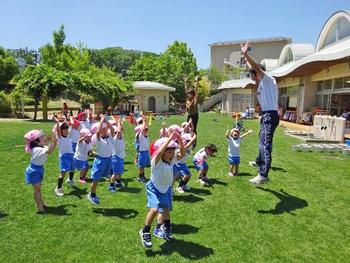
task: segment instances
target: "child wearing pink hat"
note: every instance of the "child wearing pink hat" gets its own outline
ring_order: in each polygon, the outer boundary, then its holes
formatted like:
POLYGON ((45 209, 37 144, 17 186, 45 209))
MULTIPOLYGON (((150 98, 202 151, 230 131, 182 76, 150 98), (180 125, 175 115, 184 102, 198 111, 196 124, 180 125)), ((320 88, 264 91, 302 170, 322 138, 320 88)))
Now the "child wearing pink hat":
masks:
POLYGON ((85 184, 86 182, 86 177, 89 167, 88 161, 87 160, 92 151, 91 139, 92 135, 89 129, 83 128, 80 131, 80 137, 77 144, 76 150, 74 154, 74 163, 75 169, 79 170, 80 172, 80 183, 85 184))
POLYGON ((204 148, 202 148, 194 155, 193 160, 192 160, 196 170, 199 172, 198 181, 202 186, 203 186, 209 183, 209 181, 207 177, 207 174, 209 167, 207 163, 207 160, 217 152, 217 148, 216 145, 209 143, 211 144, 207 144, 204 148))
POLYGON ((172 239, 172 234, 170 218, 170 212, 172 209, 172 194, 173 172, 173 166, 175 162, 183 157, 184 151, 182 140, 179 139, 180 135, 174 131, 169 138, 162 138, 157 141, 154 146, 155 147, 155 151, 152 157, 151 166, 151 180, 146 184, 147 194, 147 206, 149 210, 145 220, 145 225, 139 232, 143 246, 148 248, 152 246, 150 230, 151 230, 151 225, 155 217, 161 208, 164 219, 164 238, 168 241, 172 239), (180 150, 179 155, 175 155, 175 150, 179 145, 173 141, 178 138, 180 150))
POLYGON ((45 203, 43 202, 41 192, 41 183, 43 179, 44 172, 44 168, 43 166, 47 159, 47 155, 51 153, 54 149, 56 145, 56 140, 53 138, 48 138, 48 146, 45 145, 46 141, 42 130, 32 130, 27 133, 24 136, 26 142, 25 147, 25 151, 32 154, 29 166, 26 169, 25 176, 27 184, 32 184, 34 191, 34 200, 36 204, 39 213, 43 213, 47 207, 45 203))

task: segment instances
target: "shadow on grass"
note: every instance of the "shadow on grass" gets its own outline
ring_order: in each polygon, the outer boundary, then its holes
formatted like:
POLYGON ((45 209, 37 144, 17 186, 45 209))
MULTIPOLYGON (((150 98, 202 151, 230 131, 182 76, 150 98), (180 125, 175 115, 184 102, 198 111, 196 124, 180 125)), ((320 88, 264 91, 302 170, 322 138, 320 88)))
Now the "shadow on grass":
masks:
POLYGON ((123 163, 126 165, 129 165, 130 163, 130 165, 135 163, 128 161, 127 161, 123 163))
POLYGON ((0 220, 8 216, 8 214, 4 213, 1 211, 0 212, 0 220))
POLYGON ((80 199, 84 199, 82 198, 85 197, 88 193, 86 189, 81 189, 75 186, 73 186, 72 189, 73 189, 72 191, 68 193, 68 195, 72 195, 80 199))
POLYGON ((239 173, 239 176, 254 176, 250 173, 249 173, 243 172, 245 173, 239 173))
POLYGON ((286 172, 288 171, 283 168, 279 167, 271 167, 272 172, 273 171, 280 172, 286 172))
POLYGON ((173 233, 176 234, 185 234, 198 233, 198 232, 200 228, 198 227, 193 226, 186 224, 173 224, 173 233))
POLYGON ((128 219, 135 218, 138 214, 139 212, 133 209, 115 208, 94 208, 93 211, 94 213, 101 214, 104 216, 114 217, 118 217, 122 219, 128 219))
POLYGON ((140 188, 132 187, 125 187, 117 190, 119 191, 118 192, 134 193, 138 193, 142 191, 141 190, 140 188))
POLYGON ((179 201, 189 203, 195 203, 201 201, 205 200, 204 199, 200 197, 195 196, 191 194, 187 195, 177 195, 173 196, 173 200, 175 201, 179 201))
POLYGON ((170 242, 165 242, 161 245, 160 246, 160 250, 152 251, 154 250, 146 250, 145 252, 147 257, 151 257, 166 256, 170 255, 174 253, 178 253, 181 256, 187 259, 193 260, 197 260, 208 257, 214 254, 214 250, 212 248, 206 247, 196 243, 182 240, 177 240, 175 239, 170 242))
POLYGON ((217 184, 218 185, 222 185, 226 186, 229 185, 225 182, 219 180, 215 178, 210 178, 208 182, 211 187, 217 184))
POLYGON ((205 189, 195 188, 191 188, 190 191, 191 193, 203 196, 211 195, 212 194, 209 190, 205 189))
POLYGON ((46 208, 46 212, 43 214, 50 214, 60 216, 67 216, 72 214, 70 213, 68 213, 68 207, 77 207, 77 205, 67 204, 69 205, 62 205, 55 207, 48 207, 46 208))
POLYGON ((301 209, 307 207, 309 203, 305 200, 291 195, 287 193, 282 189, 278 192, 274 190, 258 187, 256 188, 259 189, 263 191, 271 193, 281 200, 276 205, 274 209, 266 210, 259 210, 256 212, 263 214, 268 214, 277 215, 282 214, 285 212, 294 215, 296 215, 291 212, 297 209, 301 209))

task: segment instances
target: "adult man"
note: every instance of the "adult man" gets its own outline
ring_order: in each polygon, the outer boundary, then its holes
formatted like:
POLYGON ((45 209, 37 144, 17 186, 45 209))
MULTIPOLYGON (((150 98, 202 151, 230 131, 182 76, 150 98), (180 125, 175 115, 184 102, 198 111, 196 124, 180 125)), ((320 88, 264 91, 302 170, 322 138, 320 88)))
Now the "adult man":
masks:
POLYGON ((259 153, 255 162, 251 162, 250 164, 257 165, 259 169, 259 174, 255 177, 249 180, 250 183, 255 184, 267 183, 269 180, 268 174, 271 166, 272 156, 271 158, 273 137, 275 130, 279 123, 278 108, 278 88, 275 79, 264 71, 264 69, 249 56, 248 53, 250 46, 247 41, 245 44, 241 44, 241 49, 242 53, 250 67, 250 77, 256 84, 258 86, 257 93, 258 100, 260 104, 261 110, 260 130, 259 137, 259 153))

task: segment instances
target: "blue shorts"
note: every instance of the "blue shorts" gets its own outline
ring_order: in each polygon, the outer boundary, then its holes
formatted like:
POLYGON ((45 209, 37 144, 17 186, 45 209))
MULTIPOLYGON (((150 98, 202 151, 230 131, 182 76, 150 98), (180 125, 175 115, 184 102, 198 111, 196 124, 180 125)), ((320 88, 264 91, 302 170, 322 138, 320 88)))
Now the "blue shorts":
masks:
POLYGON ((179 173, 181 177, 188 176, 190 177, 191 175, 191 173, 189 169, 186 164, 182 163, 179 163, 176 165, 179 173))
POLYGON ((150 180, 146 185, 147 199, 147 207, 150 208, 164 209, 165 208, 169 209, 171 212, 172 208, 172 190, 170 186, 166 193, 160 193, 156 188, 150 180))
POLYGON ((72 143, 72 147, 74 154, 76 151, 77 143, 72 143))
POLYGON ((138 154, 138 160, 137 164, 139 168, 149 167, 150 165, 150 158, 149 151, 139 151, 138 154))
POLYGON ((124 160, 121 158, 117 156, 112 156, 111 162, 112 168, 112 170, 113 174, 120 175, 124 173, 124 160))
POLYGON ((111 171, 111 157, 102 157, 98 156, 96 157, 95 157, 91 171, 91 179, 94 181, 99 181, 102 176, 109 176, 111 171))
POLYGON ((198 160, 193 159, 193 163, 195 167, 196 170, 198 171, 202 170, 209 169, 209 167, 207 163, 206 161, 205 163, 205 161, 200 164, 196 161, 198 160))
POLYGON ((74 165, 75 169, 80 170, 88 170, 89 166, 88 161, 84 161, 80 160, 74 158, 74 165))
POLYGON ((173 176, 177 175, 175 174, 180 174, 179 171, 178 167, 176 167, 178 166, 174 164, 173 167, 173 176))
POLYGON ((228 158, 229 164, 232 165, 236 165, 240 164, 240 157, 236 157, 229 155, 228 158))
POLYGON ((35 165, 31 163, 26 169, 25 175, 25 179, 27 184, 37 184, 42 182, 43 178, 44 171, 44 167, 42 166, 35 165))
POLYGON ((67 154, 63 154, 60 158, 60 170, 61 172, 65 172, 74 171, 74 157, 73 153, 65 153, 67 154))

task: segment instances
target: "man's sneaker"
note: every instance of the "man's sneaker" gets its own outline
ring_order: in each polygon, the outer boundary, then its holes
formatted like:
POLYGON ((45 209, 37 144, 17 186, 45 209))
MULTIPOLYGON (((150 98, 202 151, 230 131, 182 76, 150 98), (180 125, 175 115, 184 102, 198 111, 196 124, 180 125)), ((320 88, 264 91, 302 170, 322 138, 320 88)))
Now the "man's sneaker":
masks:
POLYGON ((159 237, 157 238, 162 238, 163 239, 165 235, 164 231, 160 228, 157 229, 156 227, 154 230, 154 236, 159 237))
POLYGON ((249 166, 254 167, 258 166, 257 165, 256 161, 250 161, 249 164, 249 166))
POLYGON ((123 186, 122 182, 117 182, 116 180, 115 185, 115 187, 118 188, 124 188, 124 184, 123 186))
POLYGON ((202 186, 206 185, 206 183, 203 179, 199 178, 201 179, 198 179, 198 181, 202 186))
POLYGON ((234 175, 231 171, 230 173, 229 171, 228 176, 233 177, 234 175))
POLYGON ((147 183, 148 181, 148 179, 144 176, 142 176, 138 178, 138 181, 143 183, 147 183))
POLYGON ((108 188, 109 191, 112 192, 116 192, 117 191, 115 187, 115 185, 109 185, 108 188))
POLYGON ((56 195, 56 196, 61 197, 65 196, 64 195, 63 189, 62 188, 58 188, 56 187, 54 191, 56 195))
POLYGON ((75 184, 74 180, 70 180, 69 177, 66 181, 66 184, 68 184, 68 186, 73 187, 75 184))
POLYGON ((90 193, 87 195, 88 200, 92 203, 96 205, 100 203, 100 201, 98 197, 97 196, 93 197, 92 197, 90 193))
POLYGON ((177 187, 177 192, 182 194, 185 193, 184 189, 182 188, 184 187, 177 187))
POLYGON ((172 232, 172 227, 171 225, 169 229, 166 228, 164 224, 161 227, 161 229, 164 233, 164 239, 168 241, 171 241, 173 239, 172 232))
POLYGON ((86 184, 87 182, 86 183, 86 179, 87 178, 83 177, 81 178, 80 178, 79 182, 82 184, 86 184))
POLYGON ((142 245, 147 248, 148 248, 152 247, 151 236, 151 234, 149 233, 144 233, 142 228, 139 232, 139 234, 141 238, 142 245))
POLYGON ((249 180, 249 182, 256 185, 266 183, 269 181, 269 178, 266 178, 264 177, 259 174, 257 176, 249 180))
POLYGON ((190 191, 191 188, 190 187, 188 184, 186 184, 182 186, 183 190, 188 191, 190 191))

